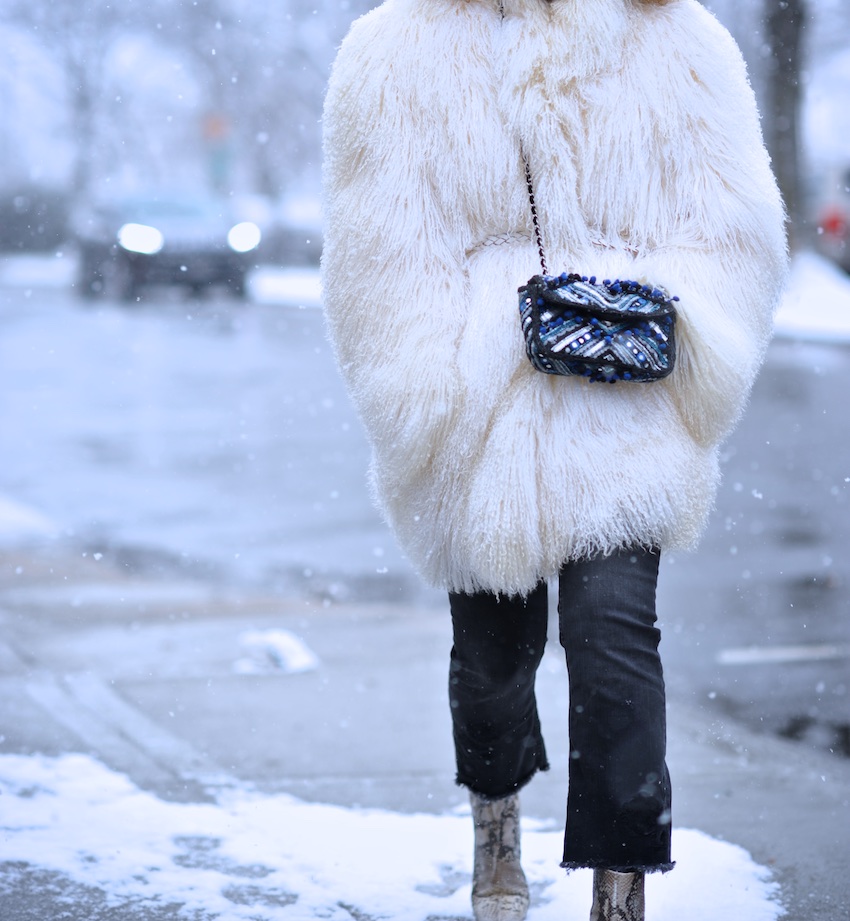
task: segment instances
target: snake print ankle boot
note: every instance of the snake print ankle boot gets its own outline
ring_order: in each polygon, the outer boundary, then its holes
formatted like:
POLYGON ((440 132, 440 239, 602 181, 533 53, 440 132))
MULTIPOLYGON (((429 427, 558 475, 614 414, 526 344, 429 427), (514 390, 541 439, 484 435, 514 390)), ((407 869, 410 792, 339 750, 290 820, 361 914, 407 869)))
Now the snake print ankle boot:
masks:
POLYGON ((595 869, 593 886, 594 890, 590 921, 645 921, 644 876, 643 872, 619 872, 602 869, 595 869))
POLYGON ((473 913, 476 921, 523 921, 526 917, 529 905, 529 893, 526 879, 520 864, 520 835, 519 802, 517 794, 490 802, 471 792, 470 796, 475 833, 472 897, 473 913))

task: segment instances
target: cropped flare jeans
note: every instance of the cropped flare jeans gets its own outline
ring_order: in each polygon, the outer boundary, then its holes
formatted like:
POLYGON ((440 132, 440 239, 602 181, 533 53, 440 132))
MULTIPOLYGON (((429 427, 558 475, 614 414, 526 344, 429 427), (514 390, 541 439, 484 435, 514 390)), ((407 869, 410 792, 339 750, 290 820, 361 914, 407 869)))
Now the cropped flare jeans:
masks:
MULTIPOLYGON (((566 826, 563 866, 654 871, 671 869, 671 789, 666 763, 666 702, 655 607, 659 552, 637 549, 565 564, 559 575, 559 626, 568 666, 570 750, 566 826)), ((515 793, 548 764, 535 698, 535 678, 547 638, 548 611, 547 586, 543 581, 527 596, 450 593, 454 643, 451 655, 449 694, 459 782, 481 796, 496 799, 515 793)))

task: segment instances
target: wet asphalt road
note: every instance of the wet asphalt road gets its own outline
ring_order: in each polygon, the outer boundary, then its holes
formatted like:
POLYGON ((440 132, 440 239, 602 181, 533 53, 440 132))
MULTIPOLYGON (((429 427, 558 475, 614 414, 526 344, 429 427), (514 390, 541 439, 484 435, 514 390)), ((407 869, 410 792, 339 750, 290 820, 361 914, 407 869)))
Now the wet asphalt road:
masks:
POLYGON ((774 341, 744 420, 724 451, 724 480, 713 519, 700 551, 693 557, 672 561, 662 599, 668 672, 674 692, 691 695, 755 728, 850 756, 850 520, 850 415, 846 406, 850 390, 850 350, 846 347, 774 341))
MULTIPOLYGON (((157 292, 137 306, 83 305, 66 289, 35 285, 0 288, 0 416, 7 421, 0 439, 0 494, 32 507, 61 525, 61 540, 110 557, 132 572, 188 574, 214 586, 258 590, 285 598, 442 605, 441 595, 422 588, 371 506, 365 486, 366 446, 325 344, 319 310, 292 305, 246 304, 210 297, 195 301, 157 292)), ((850 487, 850 347, 775 341, 743 423, 724 450, 724 483, 700 553, 665 560, 660 591, 664 657, 671 697, 803 744, 850 757, 850 523, 847 512, 850 487)))

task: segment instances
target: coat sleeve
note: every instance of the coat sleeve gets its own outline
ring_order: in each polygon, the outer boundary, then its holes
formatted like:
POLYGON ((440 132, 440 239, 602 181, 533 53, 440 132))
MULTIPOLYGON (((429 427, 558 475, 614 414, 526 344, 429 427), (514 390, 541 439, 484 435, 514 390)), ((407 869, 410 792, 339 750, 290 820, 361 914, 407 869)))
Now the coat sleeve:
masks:
POLYGON ((454 351, 446 313, 462 302, 464 281, 450 216, 437 200, 428 165, 434 152, 426 149, 427 113, 420 110, 413 85, 400 74, 406 54, 415 53, 416 35, 397 27, 390 36, 395 21, 384 16, 385 8, 379 8, 356 22, 341 48, 331 76, 323 116, 324 165, 323 174, 325 233, 322 263, 323 294, 327 324, 339 366, 373 444, 381 442, 380 460, 389 466, 401 465, 408 471, 428 462, 432 440, 451 422, 452 410, 449 376, 454 351))
POLYGON ((677 48, 656 90, 666 100, 658 106, 663 115, 655 127, 663 168, 656 188, 671 219, 668 228, 635 264, 634 272, 678 295, 677 362, 673 375, 663 382, 694 441, 707 448, 723 441, 740 417, 769 343, 775 311, 786 280, 787 260, 784 210, 762 138, 756 104, 739 51, 727 32, 702 9, 694 26, 678 37, 677 48))

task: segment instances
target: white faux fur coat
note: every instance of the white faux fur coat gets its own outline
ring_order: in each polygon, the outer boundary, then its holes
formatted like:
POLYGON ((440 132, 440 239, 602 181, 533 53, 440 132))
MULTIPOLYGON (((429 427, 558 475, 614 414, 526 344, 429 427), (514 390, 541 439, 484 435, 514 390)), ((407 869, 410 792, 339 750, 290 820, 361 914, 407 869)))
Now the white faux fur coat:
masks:
POLYGON ((787 267, 783 210, 761 137, 758 115, 740 54, 727 32, 694 0, 649 7, 632 0, 504 0, 504 18, 497 0, 388 0, 354 24, 335 62, 325 107, 325 242, 322 269, 326 315, 336 355, 373 447, 372 475, 376 496, 404 550, 429 583, 460 591, 527 592, 570 559, 638 544, 680 549, 696 544, 718 483, 718 446, 739 418, 765 351, 787 267), (678 295, 677 368, 662 382, 603 384, 541 374, 528 363, 520 330, 517 287, 539 271, 519 142, 530 160, 550 271, 647 280, 678 295))

